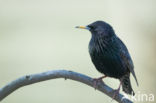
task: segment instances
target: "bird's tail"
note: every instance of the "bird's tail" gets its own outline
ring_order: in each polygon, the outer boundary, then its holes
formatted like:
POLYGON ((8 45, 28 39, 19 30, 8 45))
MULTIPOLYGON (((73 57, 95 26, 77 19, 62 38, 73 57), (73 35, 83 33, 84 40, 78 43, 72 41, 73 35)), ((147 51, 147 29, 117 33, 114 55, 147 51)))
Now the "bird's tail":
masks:
POLYGON ((122 83, 122 88, 125 93, 129 94, 134 96, 135 94, 131 86, 130 78, 130 74, 128 72, 127 74, 123 76, 120 80, 122 83))

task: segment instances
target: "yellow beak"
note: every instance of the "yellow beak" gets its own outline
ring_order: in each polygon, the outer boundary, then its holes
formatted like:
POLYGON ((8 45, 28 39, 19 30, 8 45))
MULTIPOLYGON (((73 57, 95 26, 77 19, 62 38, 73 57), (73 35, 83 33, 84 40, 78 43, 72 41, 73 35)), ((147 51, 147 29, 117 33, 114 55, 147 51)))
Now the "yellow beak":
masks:
POLYGON ((86 26, 76 26, 76 28, 85 29, 90 30, 90 28, 86 26))

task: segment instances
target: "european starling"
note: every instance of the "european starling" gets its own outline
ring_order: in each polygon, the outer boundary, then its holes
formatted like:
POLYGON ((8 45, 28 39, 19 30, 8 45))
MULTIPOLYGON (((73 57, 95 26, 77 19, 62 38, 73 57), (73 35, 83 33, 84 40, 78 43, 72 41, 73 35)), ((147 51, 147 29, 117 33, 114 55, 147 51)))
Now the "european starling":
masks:
POLYGON ((137 79, 134 70, 134 68, 132 60, 127 48, 126 47, 124 44, 115 33, 112 27, 107 23, 103 21, 97 21, 93 23, 86 26, 77 26, 76 28, 86 29, 90 31, 92 35, 89 45, 89 51, 91 59, 97 70, 103 74, 105 75, 101 77, 94 80, 102 80, 102 78, 107 77, 111 77, 116 78, 120 80, 120 84, 118 89, 115 91, 119 93, 120 87, 122 84, 123 91, 128 94, 133 95, 135 94, 131 86, 130 79, 130 74, 131 72, 136 81, 137 85, 138 85, 137 79))

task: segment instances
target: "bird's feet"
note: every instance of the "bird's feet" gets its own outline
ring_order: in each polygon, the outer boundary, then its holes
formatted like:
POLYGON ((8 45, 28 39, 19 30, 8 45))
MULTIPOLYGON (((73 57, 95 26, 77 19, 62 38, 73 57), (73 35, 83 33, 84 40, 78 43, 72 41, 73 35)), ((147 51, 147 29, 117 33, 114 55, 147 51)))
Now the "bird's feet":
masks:
POLYGON ((94 78, 93 81, 93 86, 95 89, 95 91, 99 82, 102 82, 102 79, 94 78))
POLYGON ((115 90, 114 89, 114 93, 112 99, 112 100, 116 99, 114 98, 119 95, 120 88, 119 88, 115 90))
POLYGON ((108 76, 103 76, 98 78, 93 78, 93 87, 96 89, 99 82, 102 82, 102 79, 108 76))
POLYGON ((112 100, 116 98, 115 97, 119 95, 120 89, 122 82, 120 82, 120 84, 118 88, 119 89, 114 90, 114 94, 113 95, 112 100))

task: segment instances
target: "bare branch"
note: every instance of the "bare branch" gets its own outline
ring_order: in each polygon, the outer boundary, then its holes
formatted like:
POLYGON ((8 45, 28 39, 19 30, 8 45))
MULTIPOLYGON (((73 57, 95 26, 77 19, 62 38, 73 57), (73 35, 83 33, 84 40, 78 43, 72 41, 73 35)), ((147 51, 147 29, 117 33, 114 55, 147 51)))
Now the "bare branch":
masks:
MULTIPOLYGON (((1 101, 7 96, 13 92, 17 89, 24 86, 32 84, 43 81, 51 79, 62 78, 69 79, 73 80, 78 81, 92 87, 94 87, 93 79, 92 78, 82 74, 70 71, 64 70, 52 70, 54 71, 49 71, 41 73, 29 75, 24 76, 17 79, 4 86, 3 88, 0 88, 0 101, 1 101)), ((102 92, 108 96, 112 98, 114 93, 114 90, 102 82, 100 82, 97 87, 97 91, 98 90, 102 92)), ((133 102, 127 99, 126 98, 122 100, 123 95, 121 94, 119 94, 119 95, 115 97, 115 100, 120 103, 131 103, 133 102)))

